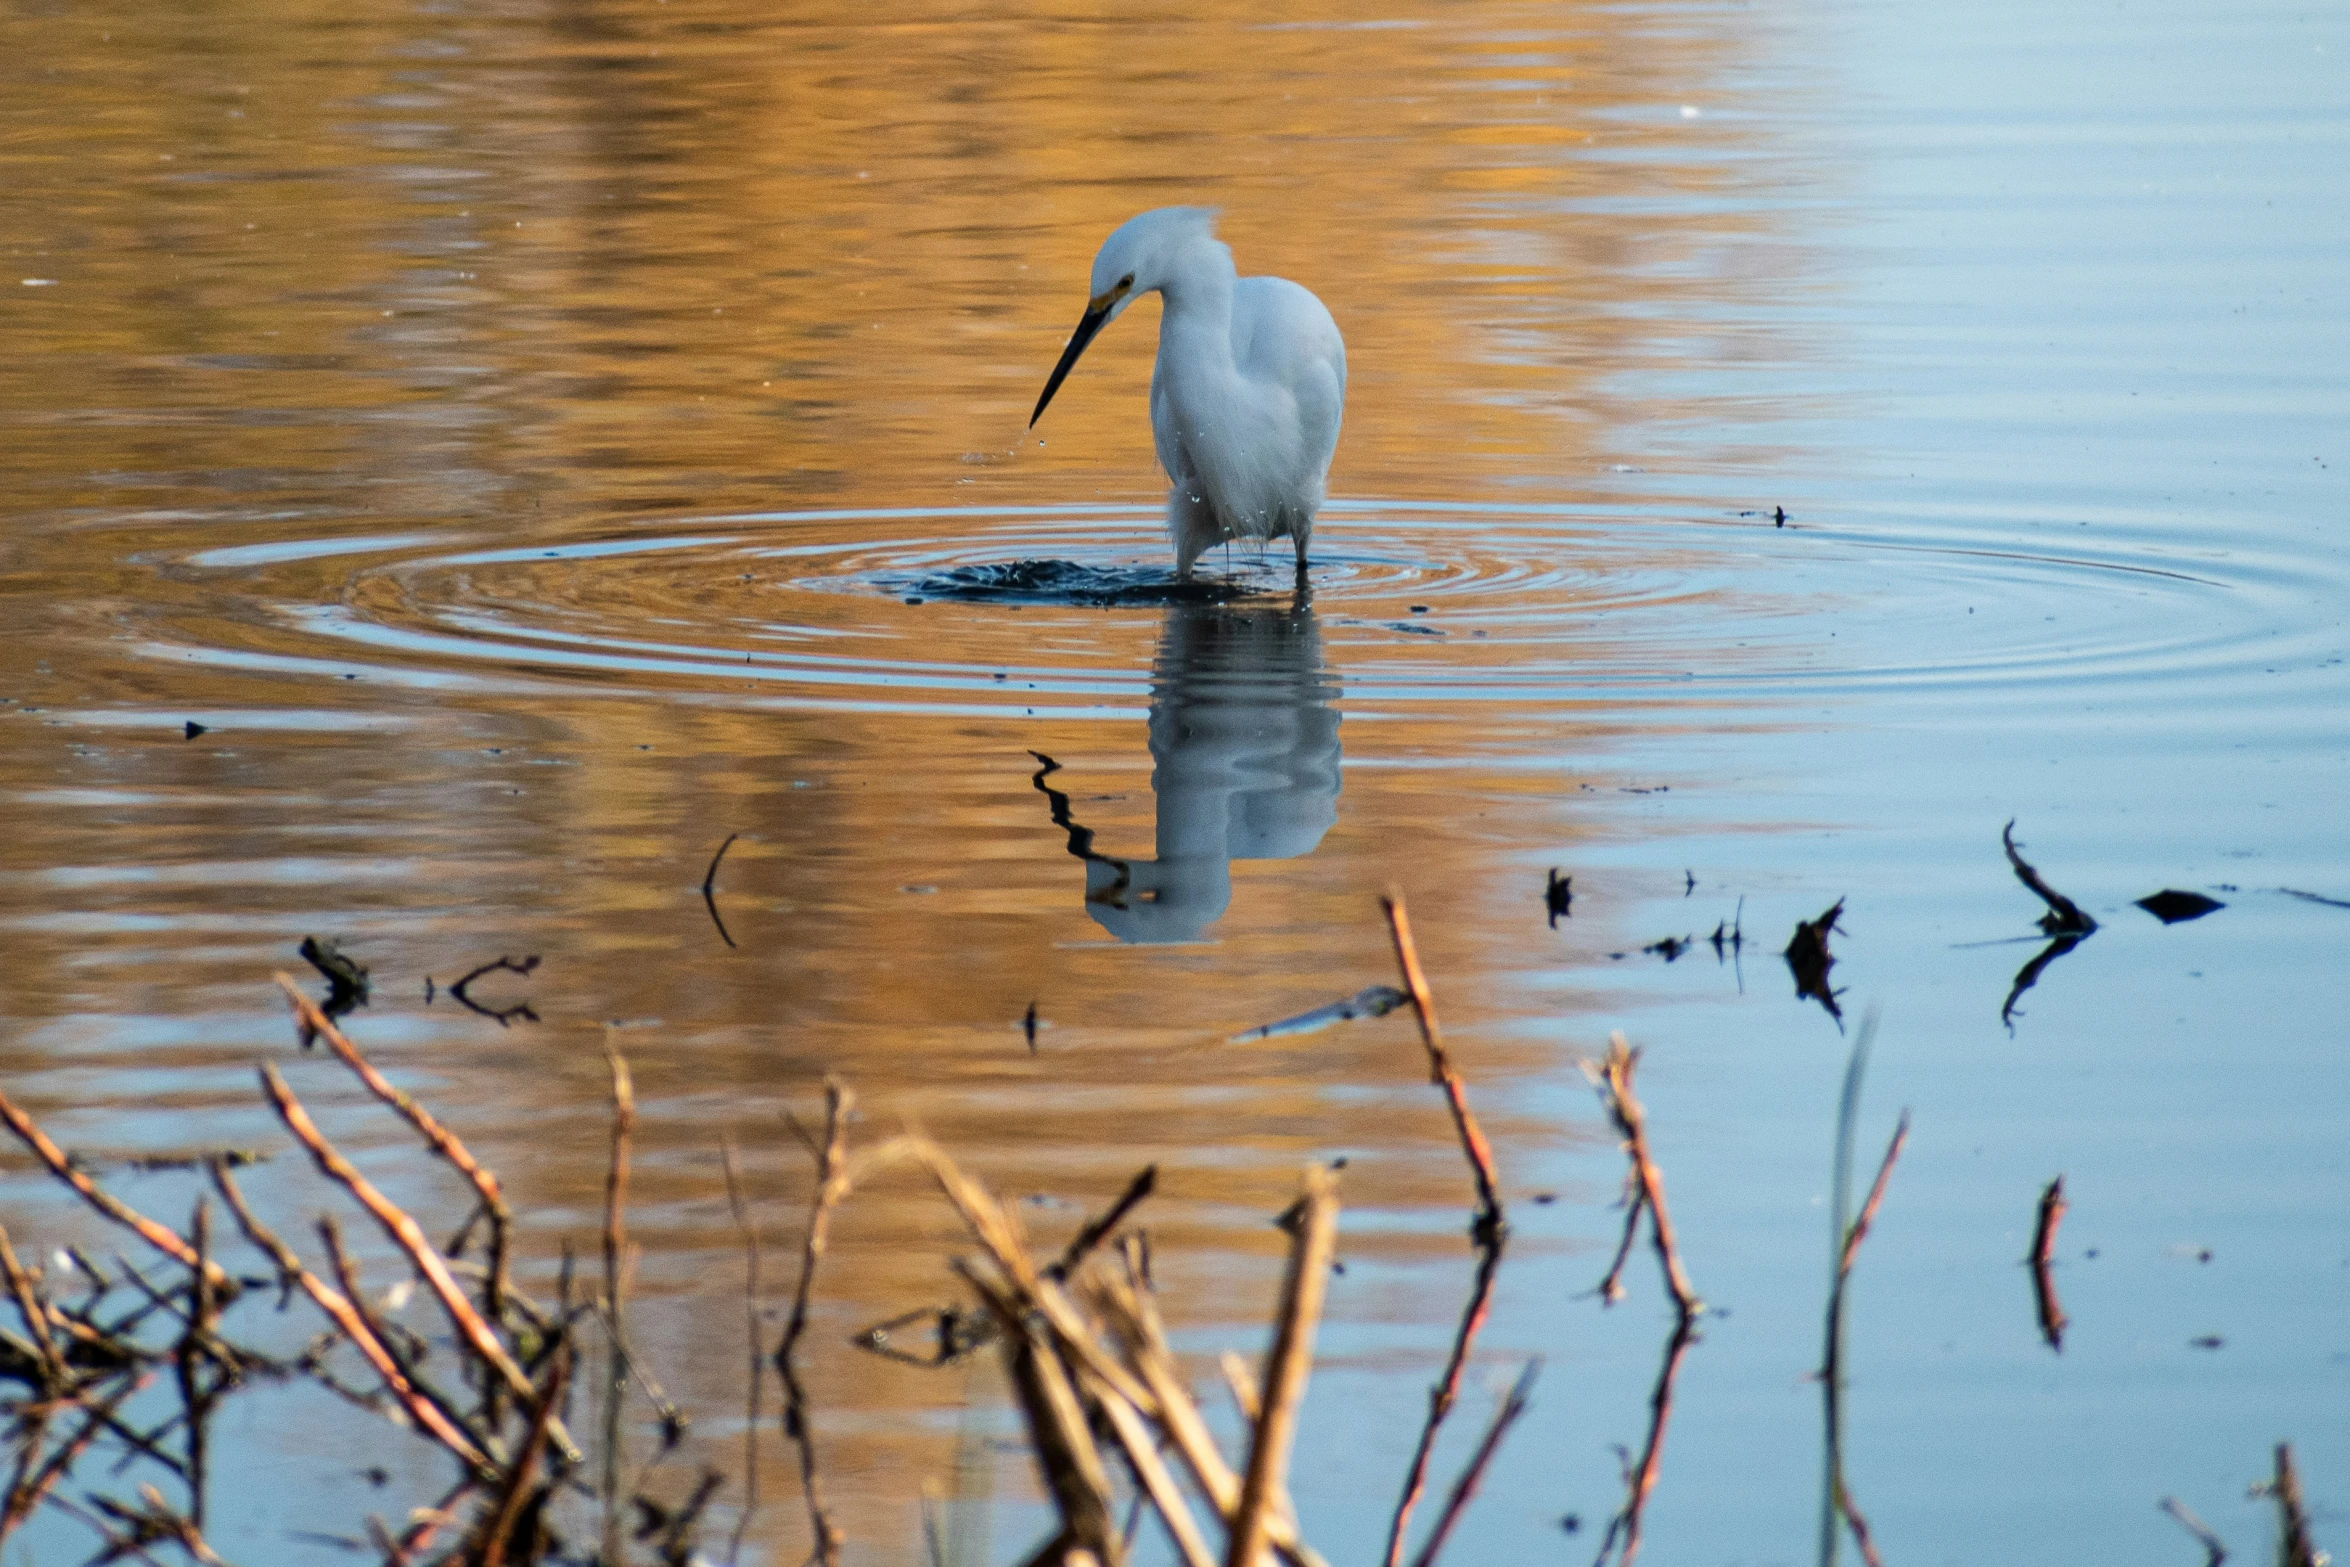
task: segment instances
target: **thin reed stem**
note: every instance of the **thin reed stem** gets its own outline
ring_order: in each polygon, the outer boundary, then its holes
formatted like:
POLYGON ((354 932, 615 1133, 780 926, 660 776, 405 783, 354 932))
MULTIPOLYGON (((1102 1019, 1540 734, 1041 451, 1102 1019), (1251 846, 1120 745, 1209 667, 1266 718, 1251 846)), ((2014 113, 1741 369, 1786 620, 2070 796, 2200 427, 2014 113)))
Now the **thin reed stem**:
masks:
POLYGON ((1498 1177, 1491 1148, 1468 1104, 1464 1083, 1453 1067, 1443 1041, 1431 991, 1416 952, 1407 911, 1401 893, 1391 892, 1382 899, 1404 987, 1411 999, 1425 1051, 1429 1058, 1432 1081, 1442 1087, 1476 1186, 1478 1207, 1471 1233, 1484 1243, 1499 1235, 1506 1221, 1498 1190, 1498 1177))
POLYGON ((1335 1246, 1338 1206, 1335 1175, 1317 1164, 1306 1171, 1304 1197, 1295 1221, 1295 1235, 1283 1283, 1275 1338, 1261 1382, 1261 1413, 1254 1424, 1241 1493, 1232 1516, 1225 1567, 1257 1567, 1268 1543, 1267 1518, 1285 1503, 1287 1470, 1335 1246))
POLYGON ((624 1536, 620 1492, 623 1418, 629 1362, 625 1313, 626 1215, 635 1109, 632 1073, 607 1030, 604 1048, 611 1076, 613 1108, 602 1239, 604 1321, 607 1354, 602 1403, 602 1533, 604 1560, 611 1565, 621 1563, 624 1536))

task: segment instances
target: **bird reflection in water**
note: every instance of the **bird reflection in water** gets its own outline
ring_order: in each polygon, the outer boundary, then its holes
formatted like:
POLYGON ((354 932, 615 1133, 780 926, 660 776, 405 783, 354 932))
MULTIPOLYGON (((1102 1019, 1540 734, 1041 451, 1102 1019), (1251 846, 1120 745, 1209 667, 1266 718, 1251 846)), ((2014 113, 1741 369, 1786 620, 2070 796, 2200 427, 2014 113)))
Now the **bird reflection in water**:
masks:
POLYGON ((1285 606, 1182 604, 1169 607, 1154 666, 1149 731, 1156 813, 1155 858, 1120 858, 1097 849, 1094 831, 1072 819, 1069 797, 1047 781, 1059 765, 1041 754, 1033 784, 1050 802, 1053 821, 1066 830, 1068 852, 1085 862, 1087 913, 1110 934, 1127 943, 1171 943, 1191 940, 1223 914, 1231 898, 1231 861, 1297 858, 1313 852, 1336 819, 1341 757, 1337 684, 1325 667, 1308 595, 1285 606))

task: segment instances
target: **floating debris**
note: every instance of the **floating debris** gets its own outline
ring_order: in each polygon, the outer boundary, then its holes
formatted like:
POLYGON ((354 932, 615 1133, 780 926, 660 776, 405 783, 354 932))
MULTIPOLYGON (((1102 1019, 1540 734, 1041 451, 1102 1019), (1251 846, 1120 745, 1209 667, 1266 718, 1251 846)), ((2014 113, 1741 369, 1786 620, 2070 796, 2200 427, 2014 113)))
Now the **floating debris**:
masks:
MULTIPOLYGON (((329 1019, 339 1018, 368 1003, 370 995, 369 969, 343 953, 336 942, 306 935, 297 953, 328 981, 331 990, 322 1010, 329 1019)), ((301 1038, 301 1047, 307 1049, 313 1040, 305 1033, 301 1038)))
POLYGON ((1292 1037, 1317 1032, 1344 1022, 1383 1016, 1410 1000, 1405 992, 1388 985, 1371 985, 1343 1000, 1233 1035, 1227 1043, 1244 1043, 1279 1037, 1292 1037))
POLYGON ((1561 878, 1556 866, 1549 869, 1544 892, 1544 899, 1551 929, 1555 930, 1559 919, 1563 917, 1571 917, 1572 892, 1571 888, 1572 876, 1561 878))
POLYGON ((2063 1192, 2063 1178, 2060 1173, 2044 1189, 2039 1200, 2032 1253, 2028 1260, 2033 1272, 2036 1314, 2044 1339, 2052 1350, 2061 1353, 2063 1333, 2069 1321, 2058 1298, 2051 1273, 2055 1238, 2067 1208, 2063 1192))
POLYGON ((1742 894, 1732 919, 1717 923, 1717 928, 1708 939, 1716 953, 1718 962, 1741 952, 1743 946, 1742 915, 1744 898, 1742 894))
POLYGON ((1022 1019, 1022 1026, 1028 1050, 1032 1054, 1036 1053, 1039 1022, 1037 1001, 1031 1000, 1022 1019))
POLYGON ((716 851, 706 871, 700 890, 711 918, 726 945, 732 950, 738 945, 731 936, 720 915, 714 897, 714 881, 720 865, 728 850, 740 836, 739 832, 729 834, 716 851))
POLYGON ((2020 855, 2012 835, 2015 823, 2012 818, 2003 830, 2002 839, 2007 857, 2018 879, 2046 903, 2049 911, 2038 922, 2043 934, 2085 936, 2097 930, 2097 922, 2071 900, 2048 885, 2035 868, 2020 855))
POLYGON ((476 1001, 468 993, 468 986, 486 975, 501 971, 526 976, 534 972, 542 959, 534 954, 519 960, 503 956, 478 966, 448 987, 448 993, 462 1005, 479 1015, 490 1017, 506 1028, 516 1019, 532 1022, 541 1021, 526 1001, 501 1008, 492 1007, 476 1001))
POLYGON ((2166 889, 2135 901, 2137 905, 2167 925, 2194 920, 2225 907, 2224 903, 2201 894, 2170 889, 2166 889))
POLYGON ((2042 932, 2052 937, 2051 943, 2018 971, 2001 1008, 2001 1021, 2013 1033, 2016 1003, 2031 988, 2049 965, 2069 952, 2097 929, 2096 921, 2071 900, 2048 885, 2035 868, 2020 855, 2012 835, 2013 819, 2003 829, 2002 839, 2007 858, 2018 879, 2047 905, 2049 911, 2037 922, 2042 932))
POLYGON ((1814 921, 1799 921, 1784 956, 1795 979, 1797 999, 1816 999, 1841 1024, 1841 1009, 1828 977, 1835 961, 1829 947, 1829 935, 1842 932, 1838 921, 1845 902, 1841 898, 1814 921))
POLYGON ((193 720, 189 720, 184 723, 184 738, 190 740, 209 732, 209 726, 193 720))

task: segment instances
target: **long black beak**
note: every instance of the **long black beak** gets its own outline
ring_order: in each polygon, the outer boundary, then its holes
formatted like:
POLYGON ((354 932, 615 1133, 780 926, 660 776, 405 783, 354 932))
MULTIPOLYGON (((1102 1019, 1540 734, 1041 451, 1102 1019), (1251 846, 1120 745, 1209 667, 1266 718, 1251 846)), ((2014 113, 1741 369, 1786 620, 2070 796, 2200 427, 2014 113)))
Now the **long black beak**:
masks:
POLYGON ((1087 310, 1071 337, 1063 354, 1051 374, 1031 417, 1030 428, 1036 423, 1084 351, 1109 318, 1115 299, 1112 303, 1087 310))

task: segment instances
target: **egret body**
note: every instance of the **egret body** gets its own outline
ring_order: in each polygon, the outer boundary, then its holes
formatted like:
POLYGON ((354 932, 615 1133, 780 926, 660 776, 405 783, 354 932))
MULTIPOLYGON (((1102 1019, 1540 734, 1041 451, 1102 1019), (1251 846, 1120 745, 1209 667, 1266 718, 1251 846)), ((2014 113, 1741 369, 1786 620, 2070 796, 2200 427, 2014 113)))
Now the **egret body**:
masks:
POLYGON ((1092 339, 1141 295, 1157 291, 1164 301, 1149 403, 1157 454, 1171 481, 1167 518, 1179 576, 1189 577, 1196 559, 1212 545, 1238 538, 1292 538, 1301 575, 1341 424, 1346 378, 1344 344, 1330 313, 1310 291, 1283 278, 1237 276, 1229 248, 1215 237, 1212 209, 1169 207, 1138 214, 1109 235, 1093 263, 1090 302, 1035 407, 1032 428, 1092 339))

